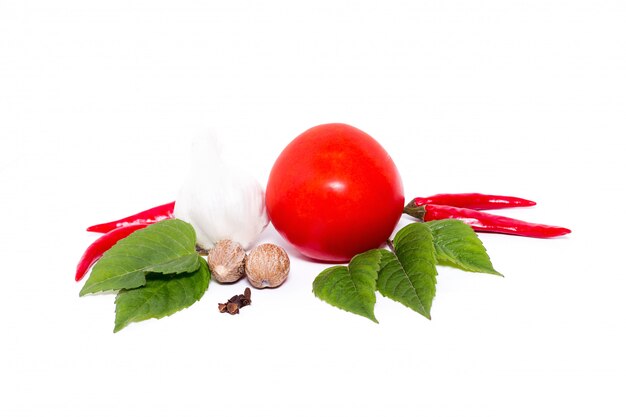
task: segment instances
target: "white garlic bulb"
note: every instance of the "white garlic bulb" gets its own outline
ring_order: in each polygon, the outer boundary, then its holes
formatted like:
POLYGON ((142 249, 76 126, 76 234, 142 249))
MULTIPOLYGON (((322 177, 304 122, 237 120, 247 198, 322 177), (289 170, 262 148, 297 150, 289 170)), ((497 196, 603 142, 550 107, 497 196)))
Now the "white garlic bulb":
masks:
POLYGON ((269 222, 265 207, 264 192, 262 186, 251 176, 235 166, 227 163, 222 159, 221 150, 214 134, 208 134, 195 140, 192 145, 192 163, 190 174, 181 188, 175 205, 174 216, 189 223, 194 227, 197 237, 197 245, 203 249, 211 249, 218 241, 227 239, 241 244, 244 248, 249 249, 269 222))

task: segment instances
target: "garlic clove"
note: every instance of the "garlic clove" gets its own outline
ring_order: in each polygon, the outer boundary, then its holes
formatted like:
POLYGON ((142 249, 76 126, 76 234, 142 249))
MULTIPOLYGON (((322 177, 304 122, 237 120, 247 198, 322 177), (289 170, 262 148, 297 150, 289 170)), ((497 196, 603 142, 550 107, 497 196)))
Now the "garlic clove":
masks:
POLYGON ((269 222, 265 207, 265 193, 259 182, 240 168, 228 163, 222 159, 220 146, 214 135, 206 135, 195 140, 192 146, 192 161, 190 173, 179 192, 174 211, 175 217, 191 223, 196 232, 198 246, 204 249, 211 249, 218 241, 227 239, 240 243, 246 250, 252 246, 269 222))

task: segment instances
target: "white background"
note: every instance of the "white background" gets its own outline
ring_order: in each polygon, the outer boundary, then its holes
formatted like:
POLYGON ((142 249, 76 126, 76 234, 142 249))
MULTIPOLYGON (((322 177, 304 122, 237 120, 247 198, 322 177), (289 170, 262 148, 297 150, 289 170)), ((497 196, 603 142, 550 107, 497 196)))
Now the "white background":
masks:
MULTIPOLYGON (((626 6, 623 1, 226 1, 50 1, 0 0, 0 244, 1 274, 0 415, 126 416, 293 415, 553 416, 558 415, 624 416, 626 378, 623 244, 626 89, 626 6), (550 240, 481 235, 501 278, 440 268, 432 322, 379 295, 375 310, 380 324, 340 311, 314 298, 311 281, 326 265, 302 261, 292 251, 292 274, 281 289, 253 291, 253 305, 234 317, 217 313, 216 304, 243 290, 245 281, 231 286, 212 284, 201 302, 169 318, 135 324, 113 335, 114 299, 111 295, 79 297, 73 270, 83 250, 97 236, 83 231, 87 225, 117 218, 173 199, 188 167, 190 140, 197 131, 212 126, 239 161, 264 184, 275 157, 292 138, 313 125, 334 121, 352 124, 371 134, 390 152, 402 174, 407 197, 444 192, 510 193, 538 201, 537 207, 507 211, 510 216, 571 227, 571 236, 550 240)), ((270 227, 260 239, 287 245, 270 227)))

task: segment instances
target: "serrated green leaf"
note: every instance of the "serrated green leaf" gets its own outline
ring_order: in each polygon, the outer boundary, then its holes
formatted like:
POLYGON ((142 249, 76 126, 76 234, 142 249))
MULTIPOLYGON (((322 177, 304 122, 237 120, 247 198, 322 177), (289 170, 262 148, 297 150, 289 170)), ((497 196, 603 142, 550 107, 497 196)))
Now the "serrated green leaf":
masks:
POLYGON ((502 276, 502 274, 495 270, 487 253, 485 248, 475 232, 470 226, 458 220, 449 219, 447 220, 441 220, 431 221, 424 223, 431 231, 433 235, 435 249, 438 264, 452 266, 466 271, 492 274, 502 276))
POLYGON ((393 242, 395 252, 381 251, 381 261, 377 285, 378 291, 385 296, 401 303, 429 319, 431 318, 430 312, 435 293, 437 271, 435 267, 435 251, 432 234, 429 228, 422 223, 413 223, 402 228, 396 235, 393 242))
POLYGON ((196 240, 195 231, 191 225, 180 220, 170 219, 153 224, 143 229, 138 230, 115 244, 112 248, 107 251, 94 267, 88 279, 80 292, 81 296, 86 294, 104 291, 135 288, 146 284, 145 273, 156 272, 168 274, 175 273, 193 272, 200 267, 200 258, 195 249, 196 240))
POLYGON ((335 266, 322 271, 313 282, 313 292, 320 299, 334 306, 349 312, 363 316, 377 323, 374 313, 375 295, 377 274, 380 266, 379 262, 383 251, 375 249, 355 256, 350 262, 348 266, 335 266))
POLYGON ((141 287, 127 290, 121 290, 116 297, 116 312, 114 332, 118 332, 132 322, 137 322, 153 318, 160 319, 190 306, 200 299, 206 291, 209 285, 210 275, 207 263, 201 257, 200 266, 196 271, 186 273, 165 275, 161 274, 149 274, 145 285, 141 287))

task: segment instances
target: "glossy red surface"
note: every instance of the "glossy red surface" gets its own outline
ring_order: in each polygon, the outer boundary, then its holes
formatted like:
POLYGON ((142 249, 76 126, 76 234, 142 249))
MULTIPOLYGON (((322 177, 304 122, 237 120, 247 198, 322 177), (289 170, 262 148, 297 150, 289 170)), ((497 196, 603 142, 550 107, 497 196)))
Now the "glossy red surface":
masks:
POLYGON ((391 234, 402 213, 404 201, 402 181, 394 163, 382 146, 366 133, 349 125, 335 123, 316 126, 306 131, 293 140, 278 157, 271 171, 266 192, 266 202, 270 219, 279 233, 303 254, 314 259, 333 262, 345 262, 358 253, 381 246, 391 234))

